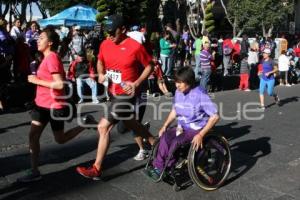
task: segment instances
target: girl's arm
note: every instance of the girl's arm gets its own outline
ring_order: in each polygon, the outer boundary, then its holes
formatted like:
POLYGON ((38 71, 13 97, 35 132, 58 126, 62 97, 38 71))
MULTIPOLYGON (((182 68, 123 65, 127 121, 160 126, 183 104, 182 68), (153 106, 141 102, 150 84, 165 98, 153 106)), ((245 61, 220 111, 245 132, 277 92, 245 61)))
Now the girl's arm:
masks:
POLYGON ((57 89, 58 90, 63 89, 64 85, 63 78, 61 74, 55 73, 56 74, 52 74, 53 81, 47 81, 40 79, 35 75, 29 75, 28 78, 28 82, 38 85, 46 87, 53 89, 57 89))
POLYGON ((168 117, 167 118, 167 119, 161 128, 159 132, 159 137, 161 137, 161 136, 166 130, 170 125, 176 118, 176 112, 174 108, 173 108, 171 112, 170 112, 168 117))

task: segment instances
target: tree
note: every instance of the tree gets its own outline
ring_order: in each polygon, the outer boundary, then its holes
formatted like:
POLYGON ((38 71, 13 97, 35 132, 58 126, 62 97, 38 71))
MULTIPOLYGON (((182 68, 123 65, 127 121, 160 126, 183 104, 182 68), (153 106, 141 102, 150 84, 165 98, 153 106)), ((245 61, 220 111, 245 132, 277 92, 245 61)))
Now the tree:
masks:
POLYGON ((32 20, 33 13, 32 10, 32 6, 34 2, 38 7, 44 19, 45 18, 47 17, 45 10, 41 8, 41 7, 38 0, 2 0, 0 1, 1 3, 0 16, 7 16, 5 15, 9 14, 9 24, 13 23, 12 22, 12 16, 14 16, 14 18, 18 18, 22 21, 27 22, 25 21, 30 21, 32 20), (27 19, 27 15, 26 11, 29 6, 30 13, 29 18, 28 20, 27 19), (4 10, 2 10, 2 5, 4 5, 4 10))
POLYGON ((250 29, 251 28, 257 24, 259 19, 257 14, 257 10, 260 5, 254 0, 230 0, 228 3, 226 13, 227 18, 229 22, 233 28, 233 36, 235 37, 239 37, 246 29, 250 29))
POLYGON ((257 13, 256 13, 259 17, 258 24, 261 26, 263 34, 264 37, 268 37, 272 35, 272 32, 275 26, 279 26, 286 17, 293 12, 294 1, 292 0, 265 0, 260 2, 260 6, 257 6, 257 13))
POLYGON ((230 0, 226 6, 223 1, 224 0, 220 0, 222 6, 224 10, 229 23, 230 23, 233 28, 233 37, 239 36, 246 30, 257 28, 261 27, 264 37, 270 36, 275 26, 280 25, 282 21, 288 14, 292 12, 293 8, 293 0, 266 0, 262 1, 252 0, 230 0))
POLYGON ((205 30, 209 33, 210 33, 215 29, 214 20, 214 16, 212 11, 214 3, 214 1, 211 1, 207 3, 205 7, 204 13, 203 30, 205 30))
POLYGON ((188 5, 187 14, 188 24, 190 28, 191 35, 192 35, 195 39, 198 34, 202 33, 206 30, 210 33, 214 30, 215 26, 214 25, 214 21, 213 8, 215 4, 215 0, 187 0, 188 5))
POLYGON ((149 19, 148 13, 154 13, 149 11, 149 8, 153 8, 150 4, 154 2, 155 5, 157 5, 157 0, 153 1, 143 0, 121 0, 123 1, 117 0, 97 0, 96 3, 98 12, 100 13, 97 15, 97 21, 100 22, 104 20, 104 17, 113 14, 118 14, 122 15, 130 21, 128 22, 132 24, 137 23, 145 23, 147 19, 149 19))
POLYGON ((40 0, 41 4, 40 4, 42 8, 49 11, 50 16, 52 16, 56 14, 65 9, 78 4, 84 4, 89 5, 93 7, 96 7, 96 0, 40 0))
POLYGON ((201 32, 201 25, 202 17, 201 13, 202 11, 201 2, 196 0, 187 0, 187 20, 190 31, 191 34, 193 38, 196 38, 201 32))
POLYGON ((109 6, 110 8, 109 3, 111 1, 107 0, 98 0, 96 3, 97 9, 99 12, 96 17, 97 22, 102 22, 104 20, 105 16, 108 16, 110 14, 109 11, 110 13, 109 6))

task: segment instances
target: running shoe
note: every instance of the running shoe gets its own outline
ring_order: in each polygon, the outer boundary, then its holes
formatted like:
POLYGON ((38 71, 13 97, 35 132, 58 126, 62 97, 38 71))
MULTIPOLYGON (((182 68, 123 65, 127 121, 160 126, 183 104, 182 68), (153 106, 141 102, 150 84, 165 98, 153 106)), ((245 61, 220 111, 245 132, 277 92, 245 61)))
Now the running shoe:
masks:
POLYGON ((158 181, 161 175, 161 171, 157 168, 149 168, 146 172, 147 176, 148 176, 155 181, 158 181))
POLYGON ((92 115, 89 114, 85 115, 82 119, 83 123, 86 125, 93 125, 98 124, 98 123, 92 115))
POLYGON ((147 150, 141 149, 141 151, 140 149, 138 153, 134 158, 134 160, 138 161, 145 160, 149 155, 147 150))
POLYGON ((151 122, 147 121, 142 125, 149 131, 150 127, 150 123, 151 122))
POLYGON ((165 96, 171 98, 169 97, 173 97, 173 94, 170 92, 168 92, 164 94, 165 96))
POLYGON ((275 103, 279 105, 280 104, 280 100, 278 96, 279 95, 275 95, 274 97, 275 103))
POLYGON ((98 100, 93 100, 92 103, 95 104, 99 104, 101 102, 98 100))
POLYGON ((42 179, 42 177, 39 171, 36 171, 31 169, 26 171, 26 175, 24 175, 24 176, 17 179, 17 182, 23 183, 27 183, 37 181, 42 179))
POLYGON ((77 167, 76 170, 79 174, 86 178, 89 178, 95 180, 100 180, 100 178, 102 174, 103 173, 94 166, 96 165, 94 165, 90 167, 77 167))
POLYGON ((78 104, 82 104, 84 101, 85 100, 81 99, 78 101, 78 104))
POLYGON ((265 110, 265 106, 261 105, 257 108, 260 110, 265 110))

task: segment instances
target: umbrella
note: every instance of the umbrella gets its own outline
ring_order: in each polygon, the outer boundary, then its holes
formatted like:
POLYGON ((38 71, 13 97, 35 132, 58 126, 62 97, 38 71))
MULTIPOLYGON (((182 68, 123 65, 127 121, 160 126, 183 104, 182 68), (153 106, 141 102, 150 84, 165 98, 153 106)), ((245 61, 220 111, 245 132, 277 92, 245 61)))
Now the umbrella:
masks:
POLYGON ((76 24, 77 25, 83 27, 89 28, 93 27, 96 23, 96 15, 98 12, 97 10, 91 7, 82 4, 78 4, 78 5, 68 8, 57 14, 51 17, 46 19, 42 19, 38 21, 38 22, 42 28, 48 25, 61 26, 72 26, 76 24))

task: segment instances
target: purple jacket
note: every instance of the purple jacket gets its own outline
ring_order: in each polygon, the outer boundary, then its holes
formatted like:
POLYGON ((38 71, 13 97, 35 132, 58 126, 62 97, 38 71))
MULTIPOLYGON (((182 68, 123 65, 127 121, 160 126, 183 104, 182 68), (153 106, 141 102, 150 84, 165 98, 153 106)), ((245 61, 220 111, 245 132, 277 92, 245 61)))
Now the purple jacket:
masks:
POLYGON ((177 116, 178 123, 185 129, 189 129, 198 130, 202 129, 207 123, 210 116, 218 113, 217 107, 211 100, 207 94, 201 87, 197 86, 189 91, 189 92, 185 94, 176 90, 173 106, 175 109, 177 116))

